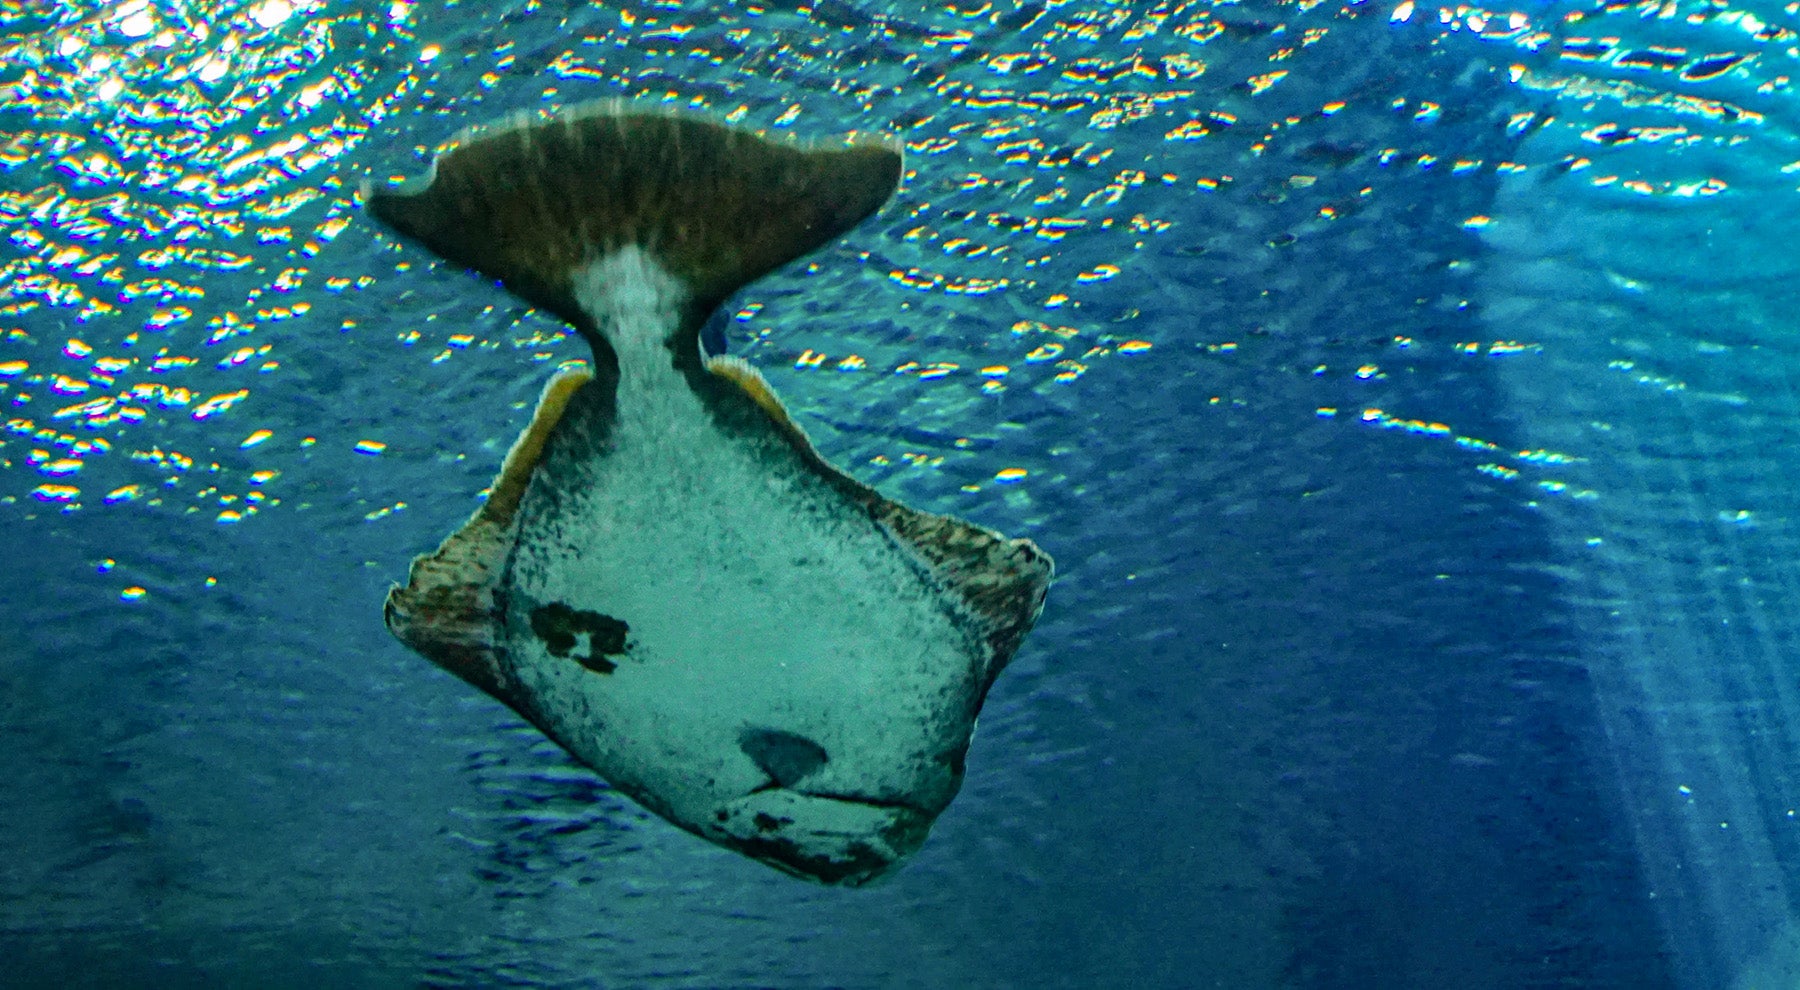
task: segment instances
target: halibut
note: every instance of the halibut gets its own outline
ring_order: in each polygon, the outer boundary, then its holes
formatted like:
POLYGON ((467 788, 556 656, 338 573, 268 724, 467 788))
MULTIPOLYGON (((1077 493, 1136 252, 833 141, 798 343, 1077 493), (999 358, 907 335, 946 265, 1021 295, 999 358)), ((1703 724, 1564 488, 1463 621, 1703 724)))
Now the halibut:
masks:
POLYGON ((592 371, 554 376, 480 509, 387 595, 386 625, 404 644, 507 704, 626 795, 678 826, 785 871, 826 883, 862 884, 916 850, 960 786, 972 731, 985 695, 1041 611, 1054 564, 1033 542, 895 503, 826 462, 756 370, 738 358, 704 354, 699 331, 713 311, 744 285, 841 237, 887 202, 901 177, 901 154, 892 142, 847 142, 831 147, 782 142, 689 116, 635 111, 615 102, 467 133, 419 179, 363 190, 367 210, 391 229, 571 324, 593 349, 592 371))

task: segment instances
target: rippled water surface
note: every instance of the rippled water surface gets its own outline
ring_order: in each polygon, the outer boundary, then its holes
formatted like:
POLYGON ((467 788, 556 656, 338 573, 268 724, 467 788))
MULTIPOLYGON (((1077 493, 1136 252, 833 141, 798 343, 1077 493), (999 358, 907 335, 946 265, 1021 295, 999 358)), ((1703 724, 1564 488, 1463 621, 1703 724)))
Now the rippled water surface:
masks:
POLYGON ((0 951, 9 984, 737 987, 1790 987, 1800 985, 1800 618, 1796 618, 1800 163, 1800 7, 1775 3, 1534 3, 1515 9, 1393 3, 366 3, 0 2, 0 522, 7 535, 0 635, 0 951), (379 621, 384 588, 472 510, 549 373, 587 353, 554 319, 372 227, 357 206, 361 180, 416 173, 465 126, 619 97, 802 135, 896 132, 909 155, 902 192, 874 222, 727 304, 717 334, 767 374, 828 456, 893 497, 1035 539, 1058 558, 1046 615, 988 701, 963 793, 907 868, 870 890, 817 889, 705 844, 621 800, 503 709, 398 646, 379 621))

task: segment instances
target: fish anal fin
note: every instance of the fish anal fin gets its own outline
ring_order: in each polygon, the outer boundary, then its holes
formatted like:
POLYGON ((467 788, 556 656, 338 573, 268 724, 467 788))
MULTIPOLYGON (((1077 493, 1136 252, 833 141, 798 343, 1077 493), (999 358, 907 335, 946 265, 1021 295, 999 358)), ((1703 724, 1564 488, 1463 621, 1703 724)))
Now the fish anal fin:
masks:
POLYGON ((514 704, 501 657, 501 612, 496 595, 508 559, 517 540, 517 508, 550 435, 576 392, 594 377, 586 371, 566 371, 554 376, 544 389, 532 420, 510 449, 486 502, 433 552, 413 559, 406 584, 391 587, 384 609, 386 625, 398 639, 443 668, 508 703, 514 704))
POLYGON ((987 670, 983 672, 982 694, 1006 665, 1040 613, 1054 573, 1054 560, 1030 539, 1008 537, 958 518, 922 512, 884 498, 870 506, 872 516, 903 542, 911 546, 944 584, 958 593, 978 622, 991 652, 987 670))
POLYGON ((793 419, 765 377, 757 369, 741 358, 734 356, 713 356, 706 359, 705 366, 706 371, 735 385, 766 414, 773 425, 805 452, 814 451, 810 439, 805 432, 793 419))

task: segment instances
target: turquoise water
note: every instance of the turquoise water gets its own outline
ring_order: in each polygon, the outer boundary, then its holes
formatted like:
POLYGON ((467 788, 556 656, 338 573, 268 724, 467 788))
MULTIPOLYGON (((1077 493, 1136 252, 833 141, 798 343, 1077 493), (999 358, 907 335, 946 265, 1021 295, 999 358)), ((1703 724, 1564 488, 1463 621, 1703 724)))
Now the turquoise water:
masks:
POLYGON ((1795 384, 1796 10, 1773 4, 1528 5, 1517 10, 1381 4, 740 5, 133 3, 88 6, 0 3, 0 514, 9 537, 0 638, 0 954, 15 985, 544 985, 645 987, 1790 987, 1800 985, 1800 799, 1793 454, 1800 410, 1795 384), (716 329, 728 348, 762 368, 829 457, 890 495, 1035 539, 1059 560, 1046 615, 988 699, 963 792, 910 865, 871 890, 816 889, 704 844, 621 800, 503 709, 403 650, 379 622, 386 585, 470 512, 551 371, 586 354, 552 319, 373 230, 354 202, 360 179, 415 172, 464 125, 619 96, 806 135, 893 130, 907 143, 909 175, 887 211, 838 245, 734 299, 716 329))

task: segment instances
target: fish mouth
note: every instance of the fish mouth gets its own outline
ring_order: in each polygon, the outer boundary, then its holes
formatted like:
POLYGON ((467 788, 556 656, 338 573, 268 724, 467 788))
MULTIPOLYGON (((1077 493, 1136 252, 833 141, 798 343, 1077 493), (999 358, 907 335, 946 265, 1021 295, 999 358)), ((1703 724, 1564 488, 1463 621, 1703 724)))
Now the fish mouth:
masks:
POLYGON ((903 800, 861 794, 793 789, 771 782, 717 808, 710 837, 785 872, 827 884, 857 886, 879 877, 922 844, 936 814, 903 800))

